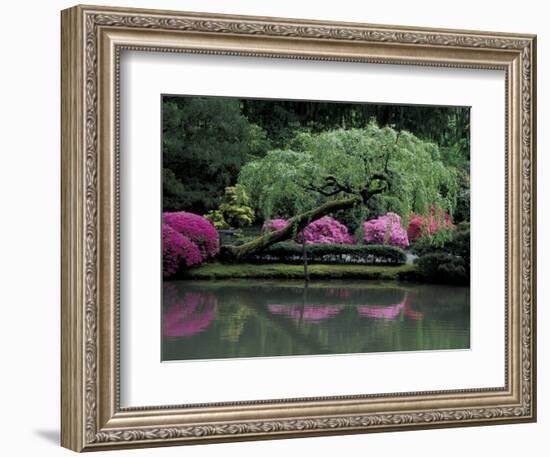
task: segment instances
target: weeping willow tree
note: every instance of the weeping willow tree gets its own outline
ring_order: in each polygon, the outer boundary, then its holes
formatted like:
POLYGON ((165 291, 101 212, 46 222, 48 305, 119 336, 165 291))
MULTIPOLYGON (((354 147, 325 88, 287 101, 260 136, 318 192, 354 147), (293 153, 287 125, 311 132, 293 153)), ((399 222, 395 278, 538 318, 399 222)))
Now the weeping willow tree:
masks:
POLYGON ((434 204, 452 214, 455 207, 458 188, 457 172, 454 168, 445 166, 441 161, 439 149, 435 144, 421 140, 406 131, 396 131, 388 127, 381 128, 373 123, 362 129, 334 130, 316 134, 300 133, 290 142, 290 149, 270 151, 261 159, 247 163, 241 170, 238 181, 251 198, 251 204, 265 220, 277 217, 289 218, 289 225, 282 229, 262 235, 256 239, 239 246, 223 246, 225 254, 237 258, 265 248, 272 244, 289 239, 311 222, 326 215, 353 208, 357 217, 364 217, 366 209, 375 207, 380 211, 393 211, 399 214, 406 220, 410 213, 427 214, 434 204))

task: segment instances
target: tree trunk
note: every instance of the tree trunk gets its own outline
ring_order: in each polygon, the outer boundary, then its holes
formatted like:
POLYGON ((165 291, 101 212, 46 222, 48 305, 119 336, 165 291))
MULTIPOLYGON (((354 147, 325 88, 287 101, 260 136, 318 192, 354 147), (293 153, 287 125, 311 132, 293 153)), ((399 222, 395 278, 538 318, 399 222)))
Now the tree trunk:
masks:
POLYGON ((242 245, 238 246, 227 245, 221 247, 221 256, 237 260, 243 257, 260 251, 278 242, 288 240, 305 228, 310 223, 324 216, 337 211, 350 208, 362 202, 361 198, 357 196, 348 198, 330 201, 316 208, 293 217, 289 220, 289 224, 285 227, 279 230, 263 234, 257 238, 242 245))
POLYGON ((303 258, 304 274, 304 278, 307 288, 307 283, 309 282, 308 261, 307 255, 306 242, 305 237, 303 237, 302 242, 302 254, 303 258))

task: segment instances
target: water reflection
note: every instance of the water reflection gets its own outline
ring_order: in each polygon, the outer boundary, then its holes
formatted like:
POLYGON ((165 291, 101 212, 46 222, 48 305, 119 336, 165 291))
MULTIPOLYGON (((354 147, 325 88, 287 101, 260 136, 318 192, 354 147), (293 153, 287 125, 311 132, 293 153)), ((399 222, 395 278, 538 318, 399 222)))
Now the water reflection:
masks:
POLYGON ((165 282, 163 291, 162 360, 318 354, 465 348, 469 347, 469 288, 391 283, 369 283, 357 281, 314 283, 305 288, 302 283, 290 281, 269 282, 251 280, 224 282, 215 281, 193 282, 187 281, 165 282))
POLYGON ((300 305, 291 305, 271 304, 267 306, 271 313, 276 314, 285 315, 295 320, 300 320, 302 319, 310 321, 314 323, 319 322, 325 319, 333 317, 339 313, 344 308, 344 304, 320 306, 300 305))
POLYGON ((358 306, 357 311, 360 316, 381 319, 394 320, 403 314, 408 317, 415 320, 420 320, 424 318, 425 314, 424 312, 414 310, 412 307, 413 298, 412 300, 412 293, 406 292, 402 301, 393 305, 380 307, 374 306, 375 307, 367 306, 358 306))
POLYGON ((186 292, 180 295, 177 288, 170 284, 166 284, 164 291, 163 300, 165 304, 165 311, 163 317, 163 336, 170 337, 175 337, 192 336, 206 329, 215 316, 215 307, 217 303, 217 297, 211 293, 197 291, 195 292, 186 292))

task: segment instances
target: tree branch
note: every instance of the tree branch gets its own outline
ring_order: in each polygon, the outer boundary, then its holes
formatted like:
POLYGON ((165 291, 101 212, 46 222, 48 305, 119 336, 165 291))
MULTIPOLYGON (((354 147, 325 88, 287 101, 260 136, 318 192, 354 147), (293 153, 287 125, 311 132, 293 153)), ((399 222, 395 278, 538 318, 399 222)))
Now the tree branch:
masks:
POLYGON ((307 190, 309 190, 320 193, 321 195, 329 197, 334 196, 340 193, 354 194, 355 193, 351 187, 347 185, 340 184, 334 176, 330 175, 324 178, 325 182, 322 186, 315 186, 311 183, 302 186, 307 190))
POLYGON ((276 231, 265 233, 253 240, 238 246, 222 246, 222 256, 232 259, 238 259, 251 254, 262 250, 275 243, 292 238, 294 234, 299 232, 312 222, 324 216, 340 210, 350 208, 361 203, 359 196, 355 196, 344 199, 329 201, 318 207, 293 217, 288 221, 288 225, 283 228, 276 231))

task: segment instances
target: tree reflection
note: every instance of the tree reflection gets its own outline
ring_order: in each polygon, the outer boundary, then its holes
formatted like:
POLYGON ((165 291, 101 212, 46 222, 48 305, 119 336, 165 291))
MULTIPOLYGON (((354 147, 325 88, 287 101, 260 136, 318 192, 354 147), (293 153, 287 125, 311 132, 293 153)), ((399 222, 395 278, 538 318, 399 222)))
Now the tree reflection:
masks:
POLYGON ((346 283, 309 283, 306 288, 303 283, 258 281, 216 283, 191 281, 164 283, 162 360, 171 360, 298 355, 357 353, 469 348, 469 292, 467 288, 408 284, 399 285, 353 281, 346 283))

